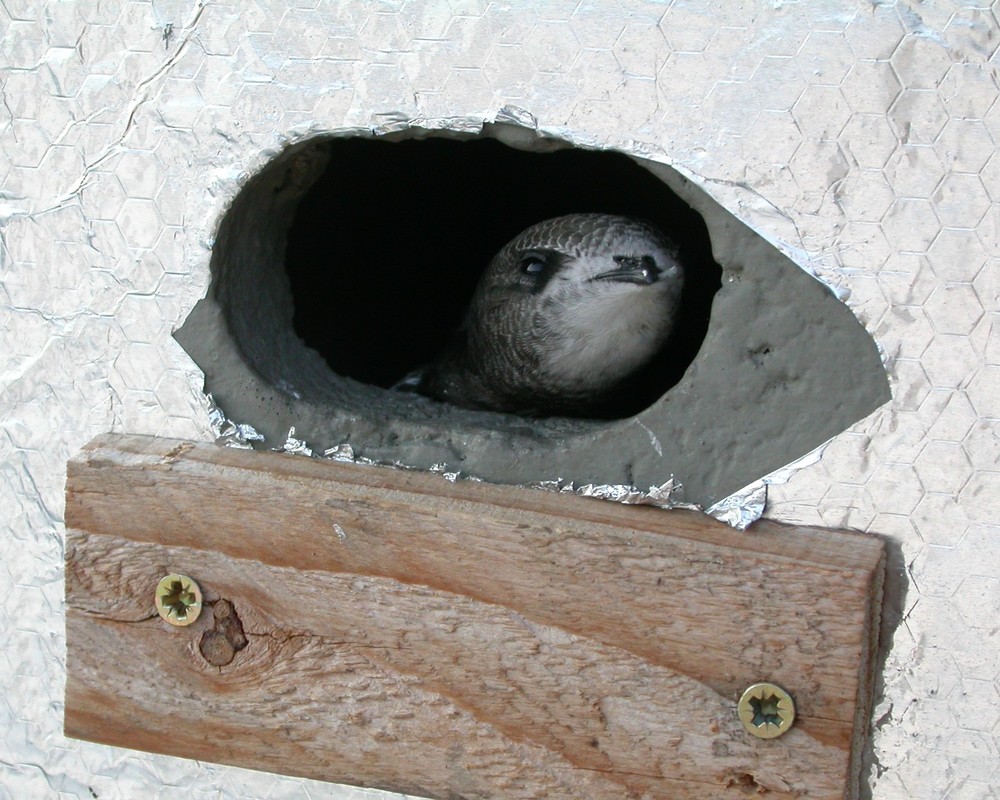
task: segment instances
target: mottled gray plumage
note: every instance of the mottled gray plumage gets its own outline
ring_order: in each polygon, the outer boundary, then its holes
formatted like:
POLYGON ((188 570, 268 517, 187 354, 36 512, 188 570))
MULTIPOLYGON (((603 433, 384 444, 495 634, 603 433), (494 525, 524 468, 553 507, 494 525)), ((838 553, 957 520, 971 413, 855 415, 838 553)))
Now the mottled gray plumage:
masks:
POLYGON ((575 214, 543 221, 522 232, 497 253, 479 282, 463 325, 447 348, 424 372, 417 390, 431 397, 466 407, 535 415, 554 414, 584 414, 601 406, 659 351, 673 329, 684 277, 675 245, 653 226, 635 219, 603 214, 575 214))

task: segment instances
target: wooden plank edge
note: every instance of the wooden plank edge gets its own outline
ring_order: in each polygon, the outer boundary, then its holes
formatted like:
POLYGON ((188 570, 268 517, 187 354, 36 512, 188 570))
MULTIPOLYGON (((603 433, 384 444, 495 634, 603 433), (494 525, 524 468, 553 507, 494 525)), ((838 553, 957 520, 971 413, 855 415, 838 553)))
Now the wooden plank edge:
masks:
POLYGON ((780 559, 868 571, 882 560, 883 544, 877 537, 857 531, 836 530, 837 546, 827 548, 831 530, 761 519, 743 534, 701 512, 625 504, 535 489, 473 481, 450 481, 434 473, 384 466, 358 465, 269 451, 255 451, 146 435, 108 433, 96 436, 67 465, 68 484, 83 469, 99 469, 105 461, 109 467, 142 469, 177 468, 187 462, 208 465, 219 464, 256 473, 287 472, 307 481, 333 480, 362 487, 442 497, 468 504, 568 516, 595 524, 626 525, 638 530, 740 549, 752 542, 754 549, 780 559), (131 457, 125 464, 101 453, 131 457), (841 543, 851 539, 850 548, 841 543), (669 532, 664 529, 669 518, 669 532))

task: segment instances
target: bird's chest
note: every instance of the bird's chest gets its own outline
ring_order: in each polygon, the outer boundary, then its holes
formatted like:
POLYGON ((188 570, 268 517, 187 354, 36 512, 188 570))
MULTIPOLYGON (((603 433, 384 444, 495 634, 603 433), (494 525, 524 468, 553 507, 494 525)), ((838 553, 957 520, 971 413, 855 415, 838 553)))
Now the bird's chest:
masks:
POLYGON ((557 325, 551 326, 546 337, 545 359, 548 371, 568 386, 585 388, 592 384, 598 387, 604 383, 617 381, 639 367, 653 355, 662 344, 668 321, 657 293, 626 289, 620 292, 610 292, 602 296, 586 298, 586 302, 565 302, 558 313, 550 317, 557 325))

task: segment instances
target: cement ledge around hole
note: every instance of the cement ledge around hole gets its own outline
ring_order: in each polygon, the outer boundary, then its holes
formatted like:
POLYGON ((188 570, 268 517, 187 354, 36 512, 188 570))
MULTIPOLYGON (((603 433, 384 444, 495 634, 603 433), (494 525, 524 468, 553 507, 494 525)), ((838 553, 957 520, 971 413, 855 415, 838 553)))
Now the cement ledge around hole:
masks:
MULTIPOLYGON (((806 453, 869 414, 890 398, 889 385, 876 345, 859 321, 829 290, 669 166, 631 156, 702 216, 708 228, 714 257, 723 269, 722 286, 714 298, 707 334, 681 381, 641 413, 622 420, 525 419, 509 415, 470 411, 367 385, 336 374, 294 334, 292 300, 284 267, 285 237, 302 197, 325 167, 322 143, 339 135, 335 132, 290 147, 244 184, 220 221, 212 258, 212 285, 175 336, 206 375, 206 387, 230 419, 251 424, 266 436, 266 447, 280 447, 290 427, 316 451, 348 441, 361 456, 425 469, 440 463, 495 483, 521 484, 558 478, 579 483, 630 484, 645 489, 675 476, 684 486, 683 500, 706 506, 806 453)), ((518 149, 546 152, 574 145, 510 125, 486 126, 484 134, 518 149)), ((471 134, 410 128, 388 137, 402 140, 427 137, 474 138, 471 134)))

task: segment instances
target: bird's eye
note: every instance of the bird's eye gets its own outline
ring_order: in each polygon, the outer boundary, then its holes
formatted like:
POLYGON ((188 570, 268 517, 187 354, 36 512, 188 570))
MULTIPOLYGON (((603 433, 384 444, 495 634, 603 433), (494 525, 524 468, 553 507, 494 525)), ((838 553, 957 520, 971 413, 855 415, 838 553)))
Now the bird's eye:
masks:
POLYGON ((540 275, 546 268, 546 261, 542 256, 536 253, 527 253, 519 260, 519 268, 521 272, 527 275, 534 276, 540 275))

